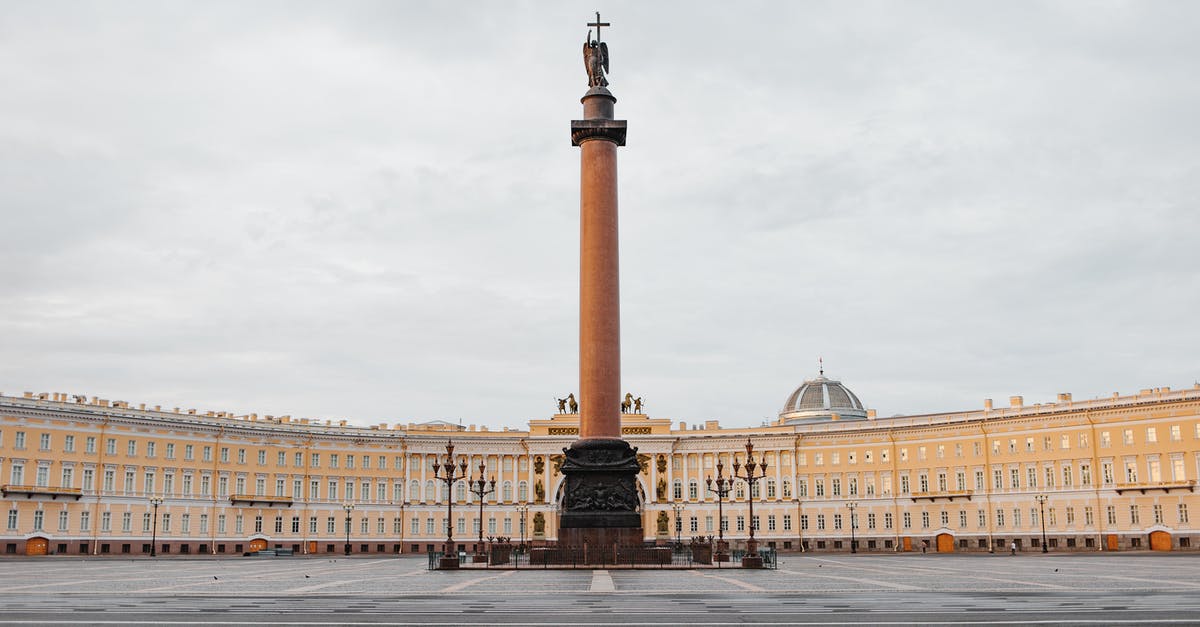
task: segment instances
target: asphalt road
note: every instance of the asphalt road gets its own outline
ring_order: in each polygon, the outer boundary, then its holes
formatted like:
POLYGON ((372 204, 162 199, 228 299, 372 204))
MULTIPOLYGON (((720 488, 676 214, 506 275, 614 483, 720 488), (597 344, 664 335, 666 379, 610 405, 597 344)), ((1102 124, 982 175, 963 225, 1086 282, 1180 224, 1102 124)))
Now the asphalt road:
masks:
POLYGON ((979 624, 1200 624, 1200 555, 1080 554, 1043 556, 931 555, 785 556, 778 571, 701 570, 669 571, 621 571, 617 570, 428 572, 424 558, 137 559, 0 559, 0 624, 244 625, 513 624, 596 625, 619 624, 701 625, 732 624, 893 624, 898 625, 979 624))

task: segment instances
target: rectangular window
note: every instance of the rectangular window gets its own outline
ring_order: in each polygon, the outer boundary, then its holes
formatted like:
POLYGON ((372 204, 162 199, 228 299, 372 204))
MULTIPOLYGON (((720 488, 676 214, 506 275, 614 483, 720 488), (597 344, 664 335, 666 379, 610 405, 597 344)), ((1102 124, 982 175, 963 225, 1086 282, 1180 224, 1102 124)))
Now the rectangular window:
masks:
POLYGON ((1188 518, 1187 503, 1179 503, 1177 507, 1178 523, 1187 523, 1189 522, 1188 518))
POLYGON ((175 459, 175 443, 166 443, 165 453, 166 459, 175 459))
POLYGON ((44 451, 49 451, 51 447, 51 437, 49 433, 44 433, 40 435, 39 450, 44 451))
POLYGON ((137 445, 136 440, 129 440, 127 443, 127 456, 131 457, 136 456, 137 452, 137 445))
POLYGON ((1139 510, 1137 505, 1129 505, 1130 517, 1130 522, 1135 525, 1140 524, 1139 510))
POLYGON ((1170 428, 1170 440, 1174 442, 1181 441, 1181 427, 1178 425, 1171 425, 1170 428))
POLYGON ((109 455, 116 455, 116 438, 107 438, 106 441, 106 448, 105 452, 109 455))
POLYGON ((7 524, 7 529, 11 531, 18 529, 18 509, 11 509, 8 511, 7 524))
POLYGON ((1146 430, 1146 437, 1147 443, 1157 443, 1156 427, 1148 427, 1146 430))
POLYGON ((65 452, 71 453, 75 452, 75 435, 68 435, 64 437, 64 448, 65 452))
POLYGON ((156 456, 156 442, 148 441, 146 444, 146 457, 152 458, 156 456))
POLYGON ((1117 525, 1116 507, 1112 505, 1106 506, 1106 512, 1107 524, 1112 525, 1117 525))
POLYGON ((101 515, 101 531, 106 532, 111 531, 111 512, 103 512, 101 515))
POLYGON ((127 533, 131 532, 132 528, 132 514, 129 512, 123 512, 122 515, 121 531, 127 533))
POLYGON ((202 450, 202 461, 212 461, 212 446, 204 446, 202 450))

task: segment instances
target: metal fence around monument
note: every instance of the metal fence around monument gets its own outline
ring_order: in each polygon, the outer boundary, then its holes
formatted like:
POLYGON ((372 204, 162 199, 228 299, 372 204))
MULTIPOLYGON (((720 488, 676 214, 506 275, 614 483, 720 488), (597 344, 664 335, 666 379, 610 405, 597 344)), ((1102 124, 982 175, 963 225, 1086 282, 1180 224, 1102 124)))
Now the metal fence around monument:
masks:
MULTIPOLYGON (((646 546, 570 547, 551 545, 542 545, 489 551, 486 555, 477 556, 461 551, 458 556, 462 568, 475 569, 591 569, 599 567, 645 569, 690 568, 694 565, 692 548, 685 546, 646 546)), ((438 569, 443 552, 428 552, 428 566, 430 570, 438 569)))

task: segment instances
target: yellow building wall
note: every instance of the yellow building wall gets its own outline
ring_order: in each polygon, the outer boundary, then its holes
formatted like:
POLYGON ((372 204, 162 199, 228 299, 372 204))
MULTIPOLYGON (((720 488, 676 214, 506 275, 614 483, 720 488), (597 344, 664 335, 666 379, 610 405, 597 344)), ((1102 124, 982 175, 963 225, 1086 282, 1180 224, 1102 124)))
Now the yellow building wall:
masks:
MULTIPOLYGON (((1023 551, 1040 544, 1043 524, 1053 550, 1150 549, 1152 533, 1156 548, 1192 549, 1200 539, 1189 519, 1200 506, 1194 491, 1200 460, 1200 389, 1147 391, 1131 396, 954 413, 814 425, 724 429, 712 422, 698 428, 637 414, 624 417, 625 436, 640 450, 645 539, 651 543, 718 534, 719 509, 728 523, 723 535, 737 545, 749 536, 749 491, 741 481, 720 505, 707 481, 746 462, 745 443, 752 440, 757 461, 767 463, 754 500, 757 538, 782 549, 849 550, 852 535, 859 550, 987 550, 1017 542, 1023 551), (665 534, 658 525, 660 512, 668 516, 665 534)), ((0 528, 0 553, 48 552, 78 554, 144 554, 154 534, 160 553, 235 553, 249 550, 253 541, 317 554, 344 550, 348 504, 350 544, 354 552, 389 553, 441 549, 447 521, 445 487, 431 470, 451 438, 473 477, 482 461, 497 490, 486 498, 481 525, 478 500, 458 486, 452 488, 454 540, 469 550, 480 534, 538 541, 555 540, 562 449, 577 437, 577 415, 531 421, 527 430, 484 431, 443 425, 381 425, 370 428, 278 418, 150 409, 57 395, 0 398, 0 484, 4 526, 0 528), (151 498, 162 499, 156 518, 151 498)))

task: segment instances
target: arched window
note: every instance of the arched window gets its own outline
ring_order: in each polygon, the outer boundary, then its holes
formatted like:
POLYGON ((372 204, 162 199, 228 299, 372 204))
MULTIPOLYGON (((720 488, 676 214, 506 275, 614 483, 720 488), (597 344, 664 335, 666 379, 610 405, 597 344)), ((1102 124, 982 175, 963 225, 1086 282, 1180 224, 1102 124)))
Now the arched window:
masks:
POLYGON ((459 501, 467 500, 466 482, 460 480, 455 483, 455 499, 459 501))
POLYGON ((673 498, 678 500, 683 498, 683 485, 682 480, 676 479, 673 483, 673 498))
POLYGON ((756 482, 751 486, 751 498, 757 499, 760 498, 761 487, 760 483, 756 482))
POLYGON ((528 502, 528 484, 525 480, 518 483, 518 500, 522 502, 528 502))
POLYGON ((776 498, 776 483, 774 479, 767 479, 767 498, 771 499, 776 498))
POLYGON ((735 499, 745 499, 745 484, 742 482, 737 482, 735 488, 735 499))
POLYGON ((421 500, 420 482, 416 480, 412 480, 409 485, 409 491, 408 498, 413 501, 420 501, 421 500))
POLYGON ((782 498, 792 498, 792 494, 791 483, 787 480, 782 481, 782 498))
POLYGON ((502 499, 506 502, 511 502, 513 499, 513 487, 511 481, 506 481, 503 483, 502 494, 502 499))
POLYGON ((440 500, 437 495, 436 486, 434 480, 427 480, 423 497, 423 500, 429 501, 440 500))
POLYGON ((688 486, 688 500, 697 500, 699 497, 698 482, 694 480, 690 480, 688 486))

